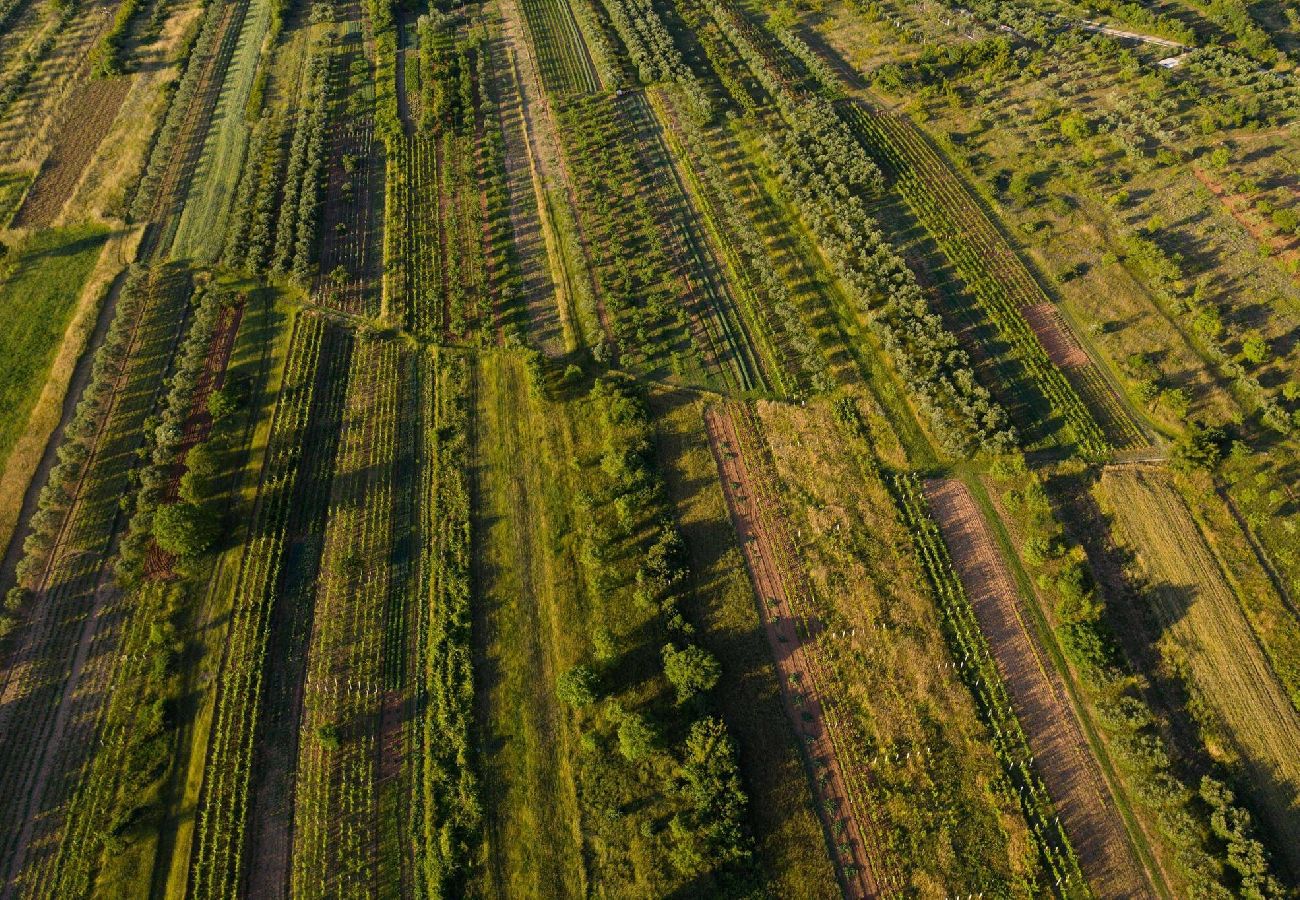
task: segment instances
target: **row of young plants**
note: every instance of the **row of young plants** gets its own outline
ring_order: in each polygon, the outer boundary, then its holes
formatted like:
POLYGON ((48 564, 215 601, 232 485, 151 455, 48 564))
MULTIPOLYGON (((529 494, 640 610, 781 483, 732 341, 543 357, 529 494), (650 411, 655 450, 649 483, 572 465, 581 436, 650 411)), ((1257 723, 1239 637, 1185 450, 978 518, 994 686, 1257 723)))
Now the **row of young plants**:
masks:
POLYGON ((1048 302, 1043 292, 971 198, 931 148, 906 124, 886 114, 871 114, 854 105, 851 119, 879 156, 887 159, 898 175, 893 184, 970 289, 1015 355, 1019 358, 1054 414, 1063 416, 1075 441, 1085 454, 1096 457, 1110 449, 1105 434, 1066 377, 1051 360, 1019 308, 1029 302, 1048 302), (1018 285, 1014 294, 1009 284, 1018 285))
POLYGON ((626 116, 639 170, 646 173, 650 201, 661 217, 659 225, 667 254, 675 269, 681 271, 683 287, 690 293, 683 299, 692 313, 696 338, 706 351, 710 363, 728 387, 739 391, 768 389, 771 379, 744 321, 743 313, 712 249, 686 186, 689 176, 683 176, 673 162, 671 145, 675 138, 660 118, 648 94, 638 93, 622 98, 621 110, 626 116))
POLYGON ((702 215, 733 274, 732 283, 741 299, 750 334, 756 337, 779 380, 792 379, 795 393, 830 390, 832 383, 826 358, 797 307, 785 279, 779 273, 758 225, 734 183, 719 164, 708 135, 694 123, 683 119, 675 123, 687 159, 694 192, 699 199, 702 215))
POLYGON ((279 188, 286 156, 279 140, 284 116, 277 110, 264 109, 253 126, 243 171, 236 189, 222 262, 227 266, 260 274, 269 271, 277 217, 280 211, 279 188))
POLYGON ((375 157, 383 158, 385 154, 369 121, 364 117, 358 121, 336 124, 331 129, 327 183, 324 188, 331 201, 324 207, 325 226, 319 253, 319 275, 315 278, 314 298, 325 306, 355 315, 378 316, 382 305, 375 289, 382 250, 375 231, 383 231, 383 215, 376 209, 377 183, 383 176, 375 157))
POLYGON ((1152 817, 1192 895, 1200 897, 1244 896, 1258 898, 1283 896, 1270 855, 1259 841, 1252 815, 1236 802, 1228 786, 1207 774, 1197 783, 1178 768, 1161 733, 1161 723, 1143 695, 1143 679, 1131 669, 1108 624, 1106 606, 1113 600, 1102 595, 1092 578, 1084 550, 1068 536, 1057 516, 1041 475, 1029 469, 1021 456, 1000 459, 991 471, 993 483, 1003 490, 1002 503, 1015 518, 1020 557, 1043 597, 1052 603, 1051 623, 1056 640, 1085 687, 1090 706, 1129 788, 1126 795, 1152 817))
POLYGON ((396 342, 361 335, 355 341, 324 538, 308 652, 294 791, 292 893, 304 897, 367 896, 375 889, 378 861, 373 851, 378 841, 377 800, 380 713, 383 700, 382 676, 385 602, 389 593, 395 449, 398 410, 400 347, 396 342))
POLYGON ((677 884, 708 884, 712 896, 736 896, 756 888, 753 872, 746 869, 753 852, 743 823, 748 802, 740 783, 734 744, 722 722, 710 713, 708 695, 721 677, 717 659, 693 641, 694 629, 683 612, 690 576, 683 542, 669 513, 664 484, 654 464, 654 426, 632 380, 610 374, 596 381, 586 400, 597 417, 600 446, 586 448, 582 488, 573 499, 573 516, 585 524, 577 548, 590 607, 591 657, 557 678, 556 693, 573 711, 582 746, 574 762, 583 827, 589 841, 606 846, 603 861, 588 872, 594 889, 616 892, 630 888, 633 868, 668 892, 677 884), (640 841, 630 837, 633 818, 640 819, 640 841), (639 860, 628 859, 635 843, 639 860))
MULTIPOLYGON (((837 581, 853 572, 833 569, 809 586, 825 628, 818 655, 838 684, 827 713, 843 732, 843 743, 863 766, 851 770, 852 781, 876 812, 886 854, 899 866, 900 892, 936 876, 953 891, 1032 892, 1042 872, 1037 859, 1016 859, 1017 833, 998 823, 998 811, 1017 817, 1021 801, 998 759, 970 740, 983 727, 975 709, 953 698, 952 706, 941 702, 950 689, 973 701, 941 634, 941 621, 910 545, 907 528, 894 502, 859 402, 850 395, 837 398, 831 415, 849 460, 868 489, 861 502, 871 505, 875 520, 864 517, 860 525, 824 532, 801 552, 811 572, 821 559, 852 558, 863 570, 877 607, 846 606, 835 594, 837 581), (915 690, 919 680, 932 685, 933 695, 918 705, 915 690), (930 680, 929 670, 950 670, 930 680), (956 856, 947 852, 948 846, 963 848, 956 856)), ((797 486, 782 491, 797 503, 797 486)), ((861 587, 849 587, 849 597, 860 596, 861 587)))
POLYGON ((59 812, 40 816, 32 828, 25 873, 33 891, 49 877, 48 868, 54 861, 47 844, 64 845, 70 823, 73 829, 65 849, 88 868, 98 861, 100 834, 81 840, 77 822, 68 823, 65 805, 77 787, 77 777, 94 752, 100 710, 108 700, 108 679, 121 653, 121 626, 131 607, 122 593, 109 591, 106 570, 123 509, 129 509, 132 473, 139 459, 144 422, 157 406, 163 380, 186 320, 187 279, 166 280, 140 269, 120 300, 111 333, 96 355, 91 378, 58 452, 59 460, 41 493, 49 497, 39 505, 54 529, 36 548, 40 556, 20 564, 21 586, 10 593, 9 602, 31 607, 18 652, 33 662, 7 674, 4 685, 6 701, 0 709, 0 747, 7 764, 0 768, 0 791, 15 801, 4 806, 3 854, 13 853, 21 831, 23 804, 30 797, 32 816, 41 810, 59 812), (85 656, 75 692, 66 692, 84 627, 92 626, 96 652, 85 656), (44 752, 49 778, 40 782, 37 768, 44 752), (54 733, 64 703, 71 704, 60 733, 54 733))
POLYGON ((418 750, 414 771, 414 835, 419 857, 419 879, 428 897, 460 896, 479 844, 482 815, 476 754, 470 738, 474 731, 474 686, 472 630, 470 471, 474 454, 470 413, 472 401, 470 368, 466 356, 440 350, 434 360, 431 416, 421 451, 427 460, 430 492, 420 513, 421 553, 426 557, 422 597, 426 598, 417 637, 415 677, 415 704, 419 714, 414 736, 418 750))
POLYGON ((321 415, 318 397, 334 401, 332 390, 319 390, 318 371, 336 344, 332 328, 319 315, 299 314, 294 324, 277 404, 268 438, 260 488, 236 582, 222 668, 217 681, 215 705, 202 786, 197 809, 197 833, 189 880, 189 892, 196 897, 225 897, 234 893, 242 871, 249 803, 249 785, 268 643, 270 612, 281 577, 291 513, 305 491, 329 490, 327 485, 299 485, 298 477, 310 448, 303 444, 310 418, 321 415))
POLYGON ((1053 884, 1041 886, 1064 896, 1088 896, 1088 891, 1074 850, 1053 809, 1052 801, 1041 778, 1035 770, 1027 738, 1017 718, 1005 686, 938 527, 931 516, 917 475, 904 473, 890 479, 891 493, 912 536, 915 550, 938 603, 950 652, 975 700, 977 710, 993 734, 993 749, 1020 798, 1021 808, 1053 884))
POLYGON ((520 0, 531 39, 530 44, 535 48, 540 75, 548 93, 556 97, 574 93, 592 92, 599 88, 596 73, 588 55, 583 34, 567 0, 520 0))
POLYGON ((712 120, 714 113, 713 104, 705 87, 687 64, 651 0, 601 0, 643 84, 670 82, 676 84, 680 89, 691 117, 702 124, 712 120))

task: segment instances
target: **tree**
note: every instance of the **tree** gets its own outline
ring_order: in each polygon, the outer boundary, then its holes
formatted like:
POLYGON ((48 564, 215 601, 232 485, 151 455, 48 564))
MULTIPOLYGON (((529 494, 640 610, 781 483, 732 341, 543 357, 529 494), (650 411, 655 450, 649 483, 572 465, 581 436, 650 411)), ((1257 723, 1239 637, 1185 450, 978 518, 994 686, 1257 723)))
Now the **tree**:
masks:
POLYGON ((153 527, 155 541, 165 551, 181 558, 194 558, 209 548, 217 537, 218 524, 212 512, 204 506, 187 501, 163 506, 155 513, 153 527))
POLYGON ((596 675, 587 666, 577 665, 561 674, 557 681, 556 692, 559 699, 575 709, 583 708, 591 705, 595 699, 596 675))
POLYGON ((1242 357, 1251 364, 1258 365, 1265 361, 1269 354, 1269 346, 1267 341, 1257 329, 1252 329, 1243 336, 1242 357))
POLYGON ((208 411, 214 421, 221 421, 239 409, 239 399, 236 392, 229 384, 209 395, 207 403, 208 411))
POLYGON ((1187 472, 1196 468, 1210 470, 1216 467, 1222 457, 1226 435, 1222 428, 1192 422, 1186 435, 1174 445, 1171 456, 1173 467, 1187 472))
POLYGON ((715 657, 707 651, 695 645, 688 645, 679 651, 671 643, 663 647, 663 655, 665 675, 676 690, 678 703, 684 703, 699 694, 711 690, 718 682, 720 675, 720 667, 715 657))
POLYGON ((635 761, 649 754, 653 749, 657 737, 655 731, 642 715, 634 712, 626 712, 618 727, 619 750, 628 761, 635 761))

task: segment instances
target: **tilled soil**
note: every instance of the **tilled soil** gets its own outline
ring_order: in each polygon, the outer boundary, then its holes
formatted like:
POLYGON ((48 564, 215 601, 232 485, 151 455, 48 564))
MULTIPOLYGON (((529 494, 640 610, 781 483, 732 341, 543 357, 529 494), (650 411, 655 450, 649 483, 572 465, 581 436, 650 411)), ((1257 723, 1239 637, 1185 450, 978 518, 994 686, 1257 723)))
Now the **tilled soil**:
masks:
POLYGON ((130 78, 119 77, 110 79, 94 79, 79 84, 66 104, 64 121, 57 127, 51 142, 51 149, 35 180, 11 222, 11 227, 43 227, 53 222, 72 194, 85 168, 114 122, 131 84, 130 78))

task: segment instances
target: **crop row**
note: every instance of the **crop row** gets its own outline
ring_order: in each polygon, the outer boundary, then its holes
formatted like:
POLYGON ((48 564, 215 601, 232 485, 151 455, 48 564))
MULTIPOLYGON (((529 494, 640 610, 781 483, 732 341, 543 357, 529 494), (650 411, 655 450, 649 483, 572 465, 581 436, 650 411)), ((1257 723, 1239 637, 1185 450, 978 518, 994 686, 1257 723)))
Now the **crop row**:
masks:
POLYGON ((393 341, 360 339, 352 356, 351 372, 326 529, 305 684, 295 792, 292 891, 299 896, 366 896, 376 889, 374 865, 377 729, 381 704, 385 598, 389 590, 388 556, 392 539, 393 469, 397 415, 399 348, 393 341))
POLYGON ((521 0, 520 4, 524 12, 531 38, 532 45, 535 49, 542 79, 548 91, 556 95, 595 91, 598 87, 595 70, 588 56, 581 30, 567 0, 521 0))
POLYGON ((419 713, 417 743, 420 749, 414 772, 420 819, 415 835, 420 853, 420 877, 429 896, 453 896, 471 861, 481 818, 478 781, 472 751, 474 684, 472 662, 471 534, 469 469, 472 454, 470 417, 471 385, 467 360, 462 356, 440 353, 436 361, 432 420, 426 436, 424 450, 430 463, 431 499, 421 518, 430 600, 416 650, 416 696, 419 713))
POLYGON ((853 122, 872 145, 893 164, 898 174, 895 184, 918 219, 935 240, 980 303, 1014 353, 1020 359, 1053 411, 1063 416, 1084 453, 1097 456, 1110 449, 1104 433, 1066 377, 1052 362, 1019 307, 1045 300, 1043 292, 947 168, 906 126, 886 115, 870 115, 853 106, 853 122))
POLYGON ((1022 810, 1058 893, 1072 896, 1087 891, 1073 847, 1053 811, 1052 801, 1033 764, 1028 741, 1013 708, 1005 686, 938 527, 930 514, 917 476, 904 474, 891 479, 892 493, 913 538, 913 545, 938 604, 950 651, 984 721, 993 734, 993 750, 1018 793, 1022 810))
POLYGON ((603 4, 643 83, 673 82, 681 89, 691 117, 698 122, 705 123, 712 119, 714 112, 708 93, 695 74, 687 64, 651 0, 603 0, 603 4))
POLYGON ((291 512, 301 491, 296 482, 307 449, 303 440, 318 391, 318 367, 330 349, 329 330, 324 319, 303 313, 296 320, 267 447, 261 485, 237 579, 225 653, 217 685, 214 717, 203 786, 197 810, 198 834, 189 887, 195 897, 226 897, 234 892, 242 865, 249 799, 248 790, 267 649, 269 614, 280 577, 291 512))

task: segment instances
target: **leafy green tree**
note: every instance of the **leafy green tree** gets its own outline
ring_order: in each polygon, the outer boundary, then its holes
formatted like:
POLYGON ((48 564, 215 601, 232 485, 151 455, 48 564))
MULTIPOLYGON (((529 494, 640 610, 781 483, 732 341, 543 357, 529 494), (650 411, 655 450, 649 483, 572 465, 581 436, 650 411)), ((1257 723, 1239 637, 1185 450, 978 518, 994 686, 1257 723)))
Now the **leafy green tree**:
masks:
POLYGON ((160 548, 178 557, 192 559, 211 547, 217 536, 218 524, 212 512, 204 506, 188 502, 181 502, 160 507, 155 514, 153 524, 154 538, 160 548))
POLYGON ((664 672, 668 680, 676 690, 678 703, 684 703, 701 693, 711 690, 718 682, 720 675, 720 667, 715 657, 707 651, 695 645, 688 645, 679 651, 671 644, 666 644, 663 649, 664 672))
POLYGON ((655 730, 643 716, 634 712, 624 713, 617 730, 619 749, 623 756, 630 761, 641 759, 652 751, 657 740, 655 730))
POLYGON ((579 665, 566 671, 557 679, 556 692, 559 699, 571 707, 577 709, 588 707, 595 701, 596 674, 587 666, 579 665))
POLYGON ((1258 365, 1264 362, 1269 357, 1269 346, 1267 341, 1257 329, 1252 329, 1243 336, 1242 357, 1251 364, 1258 365))

